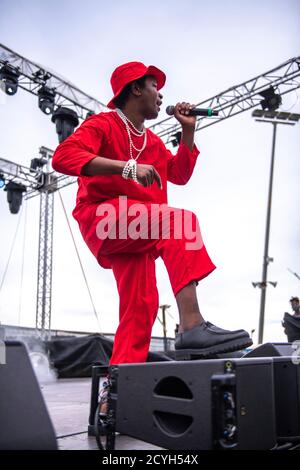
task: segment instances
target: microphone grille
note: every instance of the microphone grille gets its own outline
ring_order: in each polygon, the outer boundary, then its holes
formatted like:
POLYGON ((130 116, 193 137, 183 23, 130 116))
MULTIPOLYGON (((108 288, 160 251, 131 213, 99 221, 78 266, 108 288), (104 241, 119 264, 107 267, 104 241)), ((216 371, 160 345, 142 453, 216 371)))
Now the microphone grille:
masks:
POLYGON ((166 107, 166 113, 171 116, 175 113, 174 112, 175 107, 172 105, 170 105, 166 107))

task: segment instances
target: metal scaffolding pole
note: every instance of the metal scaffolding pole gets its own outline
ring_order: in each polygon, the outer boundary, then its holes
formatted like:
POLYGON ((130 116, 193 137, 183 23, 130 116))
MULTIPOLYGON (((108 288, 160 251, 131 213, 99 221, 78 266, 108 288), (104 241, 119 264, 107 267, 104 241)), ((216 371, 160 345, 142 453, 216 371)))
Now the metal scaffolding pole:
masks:
POLYGON ((42 336, 46 336, 49 334, 51 323, 51 306, 52 284, 52 255, 53 235, 54 193, 47 191, 40 193, 40 209, 39 232, 39 241, 38 264, 36 317, 36 327, 40 332, 42 336))
POLYGON ((54 208, 54 191, 57 189, 56 178, 53 173, 49 173, 50 161, 53 152, 45 147, 41 147, 40 151, 46 170, 43 174, 43 179, 44 185, 40 190, 40 205, 39 228, 38 272, 37 275, 37 291, 36 314, 36 327, 40 334, 44 338, 50 334, 51 322, 51 310, 52 288, 52 269, 53 247, 53 230, 54 208))
POLYGON ((276 137, 277 123, 273 123, 273 131, 272 146, 271 161, 269 183, 267 213, 266 223, 265 238, 264 253, 263 257, 262 280, 261 292, 260 309, 259 321, 258 342, 262 344, 263 338, 264 325, 265 309, 266 295, 267 281, 267 277, 268 265, 270 261, 268 252, 269 252, 270 225, 271 219, 271 209, 272 199, 273 181, 274 169, 275 149, 276 137))
MULTIPOLYGON (((268 283, 267 277, 268 273, 268 265, 274 259, 269 257, 269 243, 270 237, 271 215, 272 198, 273 184, 276 140, 277 131, 277 127, 279 124, 288 125, 294 125, 299 119, 300 115, 297 114, 293 114, 292 119, 290 113, 278 112, 272 112, 256 110, 253 114, 254 117, 260 117, 260 119, 256 119, 257 122, 270 123, 273 125, 271 160, 269 180, 267 211, 263 260, 262 275, 262 281, 256 284, 261 288, 260 310, 259 319, 258 342, 260 345, 263 341, 265 313, 266 297, 266 291, 268 283), (291 119, 292 122, 286 122, 291 119), (283 119, 287 119, 284 123, 283 119)), ((271 284, 275 287, 276 283, 272 282, 271 284)))

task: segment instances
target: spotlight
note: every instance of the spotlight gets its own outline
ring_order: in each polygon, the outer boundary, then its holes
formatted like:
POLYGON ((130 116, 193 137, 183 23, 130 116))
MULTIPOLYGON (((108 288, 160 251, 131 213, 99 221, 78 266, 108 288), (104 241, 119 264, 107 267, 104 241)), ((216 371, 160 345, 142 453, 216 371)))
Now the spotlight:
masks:
POLYGON ((63 142, 66 138, 73 134, 75 127, 77 127, 79 123, 78 117, 76 113, 73 109, 65 108, 61 105, 52 115, 51 121, 55 123, 59 143, 63 142))
POLYGON ((19 211, 21 204, 22 204, 23 192, 26 192, 26 187, 23 185, 15 183, 11 181, 9 181, 4 190, 7 191, 7 200, 9 204, 9 208, 11 213, 16 215, 19 211))
POLYGON ((92 111, 88 111, 86 115, 86 118, 84 119, 87 119, 92 116, 96 114, 92 111))
POLYGON ((17 68, 13 68, 10 64, 5 64, 0 70, 0 79, 3 83, 4 85, 4 89, 5 93, 11 96, 15 94, 16 94, 18 87, 18 79, 20 75, 20 73, 18 69, 17 68))
POLYGON ((32 160, 31 158, 30 170, 31 172, 35 171, 39 168, 41 168, 48 163, 48 160, 44 158, 33 158, 32 160))
POLYGON ((175 147, 179 145, 181 140, 182 133, 179 131, 170 137, 172 137, 171 143, 172 142, 173 147, 175 147))
POLYGON ((50 73, 45 71, 46 70, 40 69, 33 73, 33 76, 42 81, 45 82, 51 78, 52 77, 50 73))
POLYGON ((0 189, 2 189, 5 185, 5 179, 3 174, 0 174, 0 189))
POLYGON ((38 91, 38 105, 39 107, 44 113, 48 115, 52 113, 53 113, 54 106, 55 102, 55 94, 54 89, 50 88, 45 85, 43 85, 38 91))
POLYGON ((272 85, 271 87, 259 93, 259 95, 263 96, 264 100, 261 100, 260 103, 262 107, 262 109, 266 109, 270 111, 274 111, 279 107, 282 102, 282 99, 280 95, 275 93, 274 87, 272 85))

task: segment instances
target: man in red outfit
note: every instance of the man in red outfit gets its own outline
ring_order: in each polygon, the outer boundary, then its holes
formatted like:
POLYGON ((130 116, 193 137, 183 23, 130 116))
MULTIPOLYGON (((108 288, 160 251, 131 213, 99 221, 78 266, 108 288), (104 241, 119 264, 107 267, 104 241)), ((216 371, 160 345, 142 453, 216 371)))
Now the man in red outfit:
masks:
POLYGON ((210 259, 202 240, 198 220, 194 212, 168 207, 167 182, 183 185, 188 182, 193 172, 199 152, 194 142, 196 118, 188 114, 194 105, 187 103, 176 103, 174 115, 182 127, 181 141, 176 156, 167 150, 160 138, 144 126, 145 120, 157 118, 163 98, 159 91, 165 83, 165 73, 153 66, 147 67, 138 61, 120 65, 112 74, 111 83, 114 95, 108 106, 113 111, 91 116, 68 138, 58 146, 53 157, 53 168, 62 173, 79 177, 76 206, 72 214, 78 222, 83 238, 101 266, 113 270, 119 295, 119 325, 116 332, 113 351, 110 364, 145 362, 149 351, 152 327, 157 315, 159 305, 155 271, 155 260, 160 256, 164 261, 179 311, 180 325, 175 341, 176 354, 187 350, 205 357, 215 354, 242 349, 253 343, 245 330, 230 331, 219 328, 203 319, 198 304, 196 293, 196 284, 216 268, 210 259), (189 228, 178 236, 177 230, 182 223, 186 229, 186 220, 190 221, 189 228), (169 216, 167 230, 162 226, 169 216), (150 234, 149 223, 156 236, 150 234), (142 230, 137 231, 137 225, 142 226, 142 230), (135 216, 139 212, 138 225, 135 216))

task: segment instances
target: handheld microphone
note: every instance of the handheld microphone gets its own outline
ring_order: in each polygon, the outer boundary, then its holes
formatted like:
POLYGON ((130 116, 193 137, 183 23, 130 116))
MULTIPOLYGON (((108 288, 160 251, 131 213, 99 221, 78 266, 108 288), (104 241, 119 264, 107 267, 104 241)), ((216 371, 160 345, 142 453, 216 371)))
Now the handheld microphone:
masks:
MULTIPOLYGON (((210 108, 204 109, 206 108, 194 108, 190 110, 189 111, 189 115, 192 116, 204 116, 208 117, 213 116, 218 116, 218 111, 215 111, 210 108)), ((166 107, 166 113, 171 116, 174 115, 175 107, 176 106, 170 105, 166 107)))

